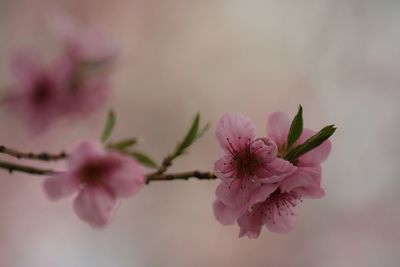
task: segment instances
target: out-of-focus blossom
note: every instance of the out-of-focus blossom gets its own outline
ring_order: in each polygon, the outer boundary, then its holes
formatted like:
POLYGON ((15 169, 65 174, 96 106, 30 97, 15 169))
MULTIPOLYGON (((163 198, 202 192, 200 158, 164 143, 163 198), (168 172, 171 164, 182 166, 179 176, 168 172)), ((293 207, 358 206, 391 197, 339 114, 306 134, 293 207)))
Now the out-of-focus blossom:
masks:
POLYGON ((110 70, 117 57, 118 51, 117 45, 103 32, 94 28, 83 27, 79 25, 71 18, 60 15, 53 20, 53 27, 56 34, 60 38, 63 49, 63 53, 59 60, 69 67, 66 74, 69 76, 70 83, 65 89, 68 102, 71 111, 79 114, 86 114, 92 112, 104 104, 109 95, 111 87, 110 84, 110 70))
POLYGON ((2 102, 8 105, 12 111, 23 117, 35 132, 46 130, 49 126, 60 118, 76 115, 82 116, 90 114, 104 105, 109 96, 111 90, 110 77, 110 71, 117 54, 117 49, 114 43, 103 34, 91 29, 82 30, 77 25, 65 21, 59 29, 59 34, 63 48, 52 64, 44 65, 27 53, 19 53, 13 58, 11 67, 17 79, 17 85, 2 102))
POLYGON ((20 52, 13 57, 11 61, 11 69, 16 79, 16 83, 11 93, 2 100, 3 104, 7 105, 10 111, 15 113, 21 117, 30 127, 33 131, 37 132, 45 130, 54 120, 58 118, 61 113, 68 112, 64 109, 64 105, 60 105, 63 101, 64 92, 62 91, 65 73, 64 70, 67 66, 63 64, 58 66, 54 65, 49 67, 44 64, 31 54, 26 52, 20 52))
POLYGON ((214 204, 214 212, 218 220, 224 224, 232 224, 254 204, 266 198, 271 192, 268 184, 275 183, 283 179, 296 169, 291 163, 277 157, 277 147, 271 139, 267 138, 256 138, 255 127, 250 119, 239 113, 225 114, 220 120, 217 127, 216 135, 225 155, 215 162, 215 173, 222 180, 216 191, 217 200, 214 204))
POLYGON ((68 158, 68 168, 66 172, 56 174, 52 177, 46 179, 44 183, 44 190, 50 200, 58 200, 78 192, 77 196, 74 201, 74 209, 79 218, 96 228, 104 227, 110 220, 118 204, 120 197, 127 197, 132 196, 138 192, 145 184, 144 169, 128 156, 113 151, 111 152, 106 151, 102 145, 96 142, 83 142, 78 145, 70 154, 68 158))
MULTIPOLYGON (((267 138, 276 144, 277 154, 281 168, 270 168, 271 173, 271 177, 281 177, 278 179, 267 179, 255 190, 245 190, 246 196, 234 200, 246 203, 240 206, 240 209, 226 201, 222 201, 223 193, 231 195, 231 187, 222 188, 220 184, 217 190, 217 200, 214 204, 214 212, 217 219, 224 224, 230 224, 237 222, 240 227, 240 237, 245 235, 251 238, 256 238, 260 235, 262 226, 265 225, 270 231, 278 233, 287 233, 293 228, 295 220, 295 209, 297 205, 304 198, 320 198, 324 196, 324 191, 321 187, 321 163, 327 159, 331 149, 331 144, 329 139, 316 148, 302 155, 291 163, 278 157, 284 157, 288 135, 291 123, 290 119, 285 113, 277 112, 269 116, 267 124, 267 138), (277 169, 286 171, 283 176, 281 171, 276 172, 277 169)), ((300 137, 293 146, 295 147, 301 144, 314 134, 313 130, 304 129, 300 137)), ((258 159, 252 154, 250 159, 245 162, 258 159)), ((241 131, 234 129, 235 134, 243 135, 241 131)))

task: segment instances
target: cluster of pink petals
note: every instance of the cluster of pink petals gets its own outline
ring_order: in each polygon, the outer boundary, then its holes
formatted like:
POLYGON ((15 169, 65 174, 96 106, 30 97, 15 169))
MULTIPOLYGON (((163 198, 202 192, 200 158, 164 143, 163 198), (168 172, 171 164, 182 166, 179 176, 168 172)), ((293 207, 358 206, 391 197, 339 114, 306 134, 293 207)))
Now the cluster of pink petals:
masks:
POLYGON ((105 227, 112 217, 115 210, 118 206, 119 198, 132 196, 138 192, 145 184, 146 180, 144 174, 144 169, 135 161, 129 157, 120 153, 112 151, 106 151, 102 145, 96 142, 83 142, 78 145, 70 154, 68 158, 68 171, 56 174, 52 177, 46 179, 44 183, 44 189, 50 200, 57 200, 71 195, 77 193, 73 206, 78 217, 95 228, 105 227))
POLYGON ((45 64, 28 52, 19 52, 11 59, 11 69, 16 79, 16 84, 11 92, 3 101, 11 111, 19 115, 31 127, 34 132, 42 131, 52 124, 59 118, 74 114, 85 115, 90 113, 103 106, 108 97, 111 88, 108 73, 108 68, 116 56, 116 48, 102 36, 89 31, 80 31, 76 28, 70 28, 63 39, 64 47, 61 54, 50 64, 45 64))
MULTIPOLYGON (((268 117, 267 128, 267 137, 255 138, 255 127, 250 119, 241 114, 235 113, 228 114, 222 117, 215 133, 225 154, 215 164, 215 173, 222 180, 216 191, 217 198, 214 204, 214 213, 218 221, 225 225, 237 223, 240 227, 240 237, 245 235, 251 238, 257 238, 260 234, 262 226, 265 225, 270 231, 278 233, 286 233, 293 228, 295 220, 295 209, 297 205, 304 198, 319 198, 324 196, 324 191, 321 187, 321 163, 328 157, 331 147, 330 141, 326 141, 315 149, 299 157, 295 165, 279 157, 284 150, 291 122, 290 118, 285 113, 277 112, 268 117)), ((308 129, 304 129, 303 133, 294 146, 300 144, 310 137, 314 132, 308 129)))

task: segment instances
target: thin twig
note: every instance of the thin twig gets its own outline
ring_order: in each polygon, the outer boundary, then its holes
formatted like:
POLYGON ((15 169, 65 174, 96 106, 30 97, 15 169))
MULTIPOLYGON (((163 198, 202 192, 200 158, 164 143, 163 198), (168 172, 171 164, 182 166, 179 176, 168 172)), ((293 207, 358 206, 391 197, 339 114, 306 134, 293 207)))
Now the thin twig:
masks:
POLYGON ((10 174, 14 172, 14 171, 31 174, 34 175, 49 175, 57 173, 58 172, 50 169, 43 169, 25 165, 18 164, 2 161, 0 161, 0 168, 7 170, 10 174))
POLYGON ((147 183, 153 182, 156 181, 161 181, 180 180, 187 180, 191 178, 196 178, 202 180, 209 180, 218 178, 211 172, 193 171, 189 171, 187 172, 174 173, 166 174, 157 174, 147 175, 147 183))
POLYGON ((58 154, 52 154, 45 152, 34 154, 36 153, 29 153, 18 151, 14 149, 8 148, 4 146, 0 146, 0 153, 6 154, 10 156, 14 157, 18 159, 28 159, 44 161, 55 161, 64 159, 68 156, 65 152, 61 152, 58 154))
MULTIPOLYGON (((146 174, 147 180, 147 184, 151 182, 160 181, 183 180, 187 180, 191 178, 196 178, 202 180, 209 180, 218 178, 214 174, 210 172, 198 171, 190 171, 186 172, 173 173, 161 174, 146 174)), ((26 165, 17 164, 4 161, 0 161, 0 169, 6 169, 10 174, 15 171, 29 174, 34 175, 50 175, 55 174, 60 172, 54 170, 48 169, 43 169, 26 165)))

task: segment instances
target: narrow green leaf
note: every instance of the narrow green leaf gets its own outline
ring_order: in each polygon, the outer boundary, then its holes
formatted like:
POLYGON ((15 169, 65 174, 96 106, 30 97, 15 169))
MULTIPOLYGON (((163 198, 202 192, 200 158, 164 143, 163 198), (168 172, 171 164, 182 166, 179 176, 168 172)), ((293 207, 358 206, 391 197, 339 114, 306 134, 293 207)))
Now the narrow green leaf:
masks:
POLYGON ((109 148, 119 150, 124 150, 128 148, 129 148, 134 145, 138 142, 137 138, 131 138, 127 139, 107 144, 107 148, 109 148))
POLYGON ((129 154, 133 157, 140 163, 144 166, 155 169, 159 168, 158 167, 157 163, 149 157, 149 156, 142 152, 130 152, 129 154))
POLYGON ((113 110, 110 110, 108 114, 108 115, 103 131, 101 138, 102 143, 104 143, 108 140, 111 135, 112 132, 115 125, 116 119, 115 112, 114 114, 113 110))
POLYGON ((200 115, 201 114, 197 113, 193 121, 191 126, 182 141, 178 143, 173 154, 173 158, 174 158, 184 153, 185 149, 189 147, 196 139, 198 135, 200 119, 200 115))
POLYGON ((196 140, 200 138, 204 135, 206 134, 210 127, 210 123, 207 123, 198 133, 196 139, 196 140))
POLYGON ((291 150, 285 157, 285 159, 293 162, 294 161, 299 157, 304 154, 319 146, 331 136, 333 135, 337 128, 333 125, 329 125, 320 130, 320 131, 311 137, 302 144, 291 150))
POLYGON ((300 104, 298 111, 291 124, 288 136, 286 147, 288 149, 296 142, 301 135, 303 130, 303 121, 302 114, 303 110, 301 105, 300 104))

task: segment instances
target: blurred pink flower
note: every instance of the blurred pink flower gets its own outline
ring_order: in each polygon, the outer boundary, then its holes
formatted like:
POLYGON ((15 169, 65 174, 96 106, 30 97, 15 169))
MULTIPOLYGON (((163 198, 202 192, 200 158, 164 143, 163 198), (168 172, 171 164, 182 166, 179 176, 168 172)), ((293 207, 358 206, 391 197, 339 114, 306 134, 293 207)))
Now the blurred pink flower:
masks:
POLYGON ((91 113, 103 105, 108 98, 111 89, 110 80, 110 70, 117 57, 118 51, 117 45, 103 32, 94 28, 84 27, 78 24, 70 17, 63 15, 59 15, 51 22, 55 32, 61 40, 63 47, 63 52, 60 61, 63 61, 68 68, 67 73, 71 82, 66 88, 66 94, 67 102, 71 111, 80 115, 91 113))
POLYGON ((215 174, 222 180, 216 191, 217 200, 214 204, 214 212, 217 219, 223 224, 230 224, 234 223, 236 219, 247 211, 253 204, 265 199, 271 193, 267 184, 279 182, 296 169, 290 162, 277 158, 277 148, 274 142, 268 138, 256 138, 255 131, 255 127, 250 119, 239 113, 231 113, 223 116, 220 120, 217 127, 216 135, 221 146, 224 151, 224 155, 215 164, 215 174))
POLYGON ((81 116, 91 114, 104 105, 109 96, 111 90, 110 77, 110 68, 115 60, 118 51, 116 45, 103 34, 91 29, 82 29, 68 20, 58 22, 58 34, 62 40, 63 48, 61 53, 52 64, 46 66, 27 53, 18 53, 12 60, 11 68, 17 79, 17 86, 3 102, 11 107, 11 111, 18 113, 34 131, 35 133, 46 130, 49 126, 60 118, 75 115, 81 116))
POLYGON ((78 145, 70 154, 68 158, 68 170, 62 173, 56 174, 52 177, 46 179, 44 183, 44 190, 50 200, 58 200, 77 192, 78 194, 74 201, 74 209, 77 215, 84 221, 96 228, 100 228, 106 226, 118 205, 118 198, 131 196, 138 192, 145 184, 144 169, 128 156, 115 152, 109 152, 104 149, 102 145, 96 142, 83 142, 78 145))
POLYGON ((63 100, 63 94, 62 87, 64 76, 63 69, 67 66, 46 66, 31 54, 26 52, 19 52, 11 59, 11 69, 16 79, 16 84, 8 96, 1 102, 6 105, 10 110, 20 116, 30 127, 35 132, 39 132, 44 130, 63 112, 61 103, 63 100))

